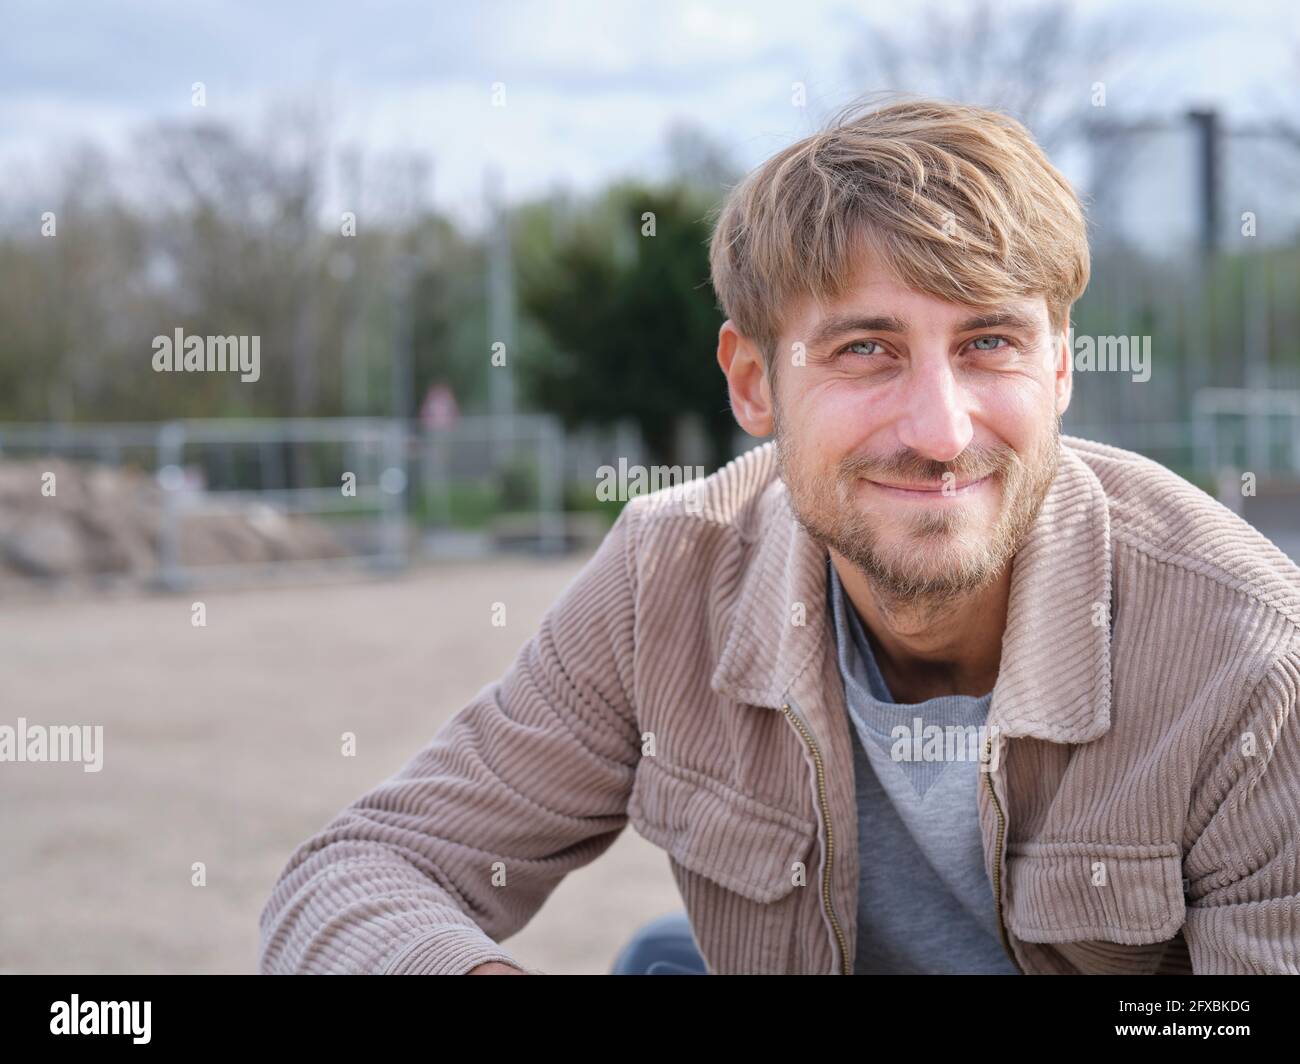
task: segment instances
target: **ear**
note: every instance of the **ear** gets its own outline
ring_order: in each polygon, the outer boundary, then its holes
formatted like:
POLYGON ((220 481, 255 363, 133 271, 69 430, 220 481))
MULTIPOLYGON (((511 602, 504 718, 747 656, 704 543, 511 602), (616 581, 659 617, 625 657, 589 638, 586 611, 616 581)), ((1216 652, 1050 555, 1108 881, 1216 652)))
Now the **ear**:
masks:
POLYGON ((1055 407, 1058 417, 1064 414, 1070 403, 1072 391, 1073 331, 1067 311, 1060 334, 1053 338, 1054 350, 1054 377, 1055 407))
POLYGON ((764 361, 757 345, 738 331, 729 318, 720 327, 717 354, 718 363, 727 379, 732 412, 738 423, 750 436, 765 437, 773 433, 772 401, 769 382, 764 361))

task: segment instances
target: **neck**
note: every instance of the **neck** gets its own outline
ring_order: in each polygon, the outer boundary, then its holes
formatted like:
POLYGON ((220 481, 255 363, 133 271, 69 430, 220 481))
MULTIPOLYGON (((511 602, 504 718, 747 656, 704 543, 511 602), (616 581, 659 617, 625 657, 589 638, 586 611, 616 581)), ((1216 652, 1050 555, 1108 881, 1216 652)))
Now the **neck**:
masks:
POLYGON ((901 702, 915 702, 946 694, 981 696, 989 692, 997 679, 1008 604, 1012 566, 1010 562, 993 581, 979 588, 949 597, 899 600, 886 593, 843 556, 831 549, 829 553, 845 591, 867 630, 881 672, 894 697, 901 702))

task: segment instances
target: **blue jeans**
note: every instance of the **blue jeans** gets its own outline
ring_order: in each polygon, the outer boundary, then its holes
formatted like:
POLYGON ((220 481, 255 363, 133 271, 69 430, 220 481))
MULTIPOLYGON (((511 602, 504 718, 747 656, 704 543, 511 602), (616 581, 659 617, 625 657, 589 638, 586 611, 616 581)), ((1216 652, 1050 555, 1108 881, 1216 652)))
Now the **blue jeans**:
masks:
POLYGON ((679 911, 654 919, 641 926, 621 950, 612 967, 610 974, 618 975, 693 974, 707 974, 707 967, 695 944, 686 912, 679 911))

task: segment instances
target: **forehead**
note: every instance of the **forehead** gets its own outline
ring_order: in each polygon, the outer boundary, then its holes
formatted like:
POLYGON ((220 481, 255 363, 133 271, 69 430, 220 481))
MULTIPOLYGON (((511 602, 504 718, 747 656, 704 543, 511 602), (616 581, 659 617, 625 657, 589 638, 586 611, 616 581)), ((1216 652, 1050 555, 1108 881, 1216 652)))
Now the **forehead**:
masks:
POLYGON ((857 320, 891 319, 898 331, 977 328, 981 319, 1028 327, 1049 327, 1049 311, 1046 299, 1043 295, 1002 299, 988 305, 958 302, 908 286, 891 270, 876 263, 861 266, 838 295, 819 297, 806 295, 794 301, 786 318, 787 330, 804 337, 826 330, 837 322, 848 323, 857 320))

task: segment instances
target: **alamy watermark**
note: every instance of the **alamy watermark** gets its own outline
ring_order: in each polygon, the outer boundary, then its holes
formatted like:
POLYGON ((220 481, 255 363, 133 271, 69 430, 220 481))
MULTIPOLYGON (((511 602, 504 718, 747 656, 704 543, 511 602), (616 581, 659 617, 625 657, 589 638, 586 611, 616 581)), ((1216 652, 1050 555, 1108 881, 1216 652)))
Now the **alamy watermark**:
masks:
POLYGON ((133 1044, 148 1044, 151 1039, 151 1001, 114 1001, 82 1000, 75 992, 68 1000, 55 1000, 50 1007, 51 1018, 49 1028, 52 1035, 94 1035, 131 1036, 133 1044))
POLYGON ((174 336, 158 335, 152 341, 153 354, 152 365, 155 372, 239 372, 241 382, 256 382, 260 377, 260 335, 218 336, 184 335, 181 327, 174 329, 174 336))
POLYGON ((0 725, 0 762, 82 762, 84 772, 100 772, 103 761, 103 725, 49 725, 29 724, 25 717, 18 717, 16 726, 0 725))
MULTIPOLYGON (((596 497, 599 502, 626 501, 638 495, 703 479, 705 475, 704 466, 646 466, 628 463, 626 457, 620 457, 618 467, 603 465, 597 469, 596 497)), ((688 512, 697 513, 702 508, 702 492, 689 490, 685 497, 685 505, 688 512)))
POLYGON ((1067 343, 1075 372, 1129 372, 1134 382, 1146 382, 1151 376, 1151 336, 1076 335, 1072 326, 1067 332, 1067 343))
POLYGON ((981 763, 981 771, 996 771, 1000 756, 1000 744, 995 740, 1000 730, 998 725, 926 725, 921 717, 913 717, 911 723, 895 725, 890 731, 890 737, 893 741, 890 751, 890 759, 896 762, 972 761, 981 763))

